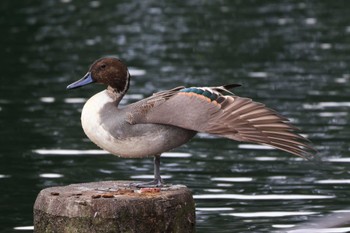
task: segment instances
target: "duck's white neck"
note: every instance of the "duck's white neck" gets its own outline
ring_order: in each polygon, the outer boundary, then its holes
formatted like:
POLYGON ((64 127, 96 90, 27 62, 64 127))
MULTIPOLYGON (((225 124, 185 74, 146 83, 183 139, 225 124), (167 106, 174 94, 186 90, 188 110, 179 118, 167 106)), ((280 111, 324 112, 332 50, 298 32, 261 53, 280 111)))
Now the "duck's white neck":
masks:
POLYGON ((108 87, 106 91, 109 96, 115 101, 116 106, 118 106, 123 97, 124 97, 125 93, 126 92, 119 92, 113 88, 109 86, 108 87))
POLYGON ((127 70, 127 74, 125 86, 123 88, 117 87, 108 86, 107 88, 107 92, 110 97, 115 100, 117 106, 121 100, 128 90, 129 89, 130 79, 130 75, 128 71, 127 70))

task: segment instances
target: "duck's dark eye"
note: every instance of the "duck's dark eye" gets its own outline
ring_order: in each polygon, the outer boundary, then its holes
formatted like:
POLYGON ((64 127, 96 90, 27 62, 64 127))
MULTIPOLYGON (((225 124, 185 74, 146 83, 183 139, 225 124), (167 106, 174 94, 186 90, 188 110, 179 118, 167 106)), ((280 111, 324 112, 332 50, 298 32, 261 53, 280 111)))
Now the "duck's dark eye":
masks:
POLYGON ((103 64, 101 66, 102 69, 106 68, 106 66, 107 65, 103 64))

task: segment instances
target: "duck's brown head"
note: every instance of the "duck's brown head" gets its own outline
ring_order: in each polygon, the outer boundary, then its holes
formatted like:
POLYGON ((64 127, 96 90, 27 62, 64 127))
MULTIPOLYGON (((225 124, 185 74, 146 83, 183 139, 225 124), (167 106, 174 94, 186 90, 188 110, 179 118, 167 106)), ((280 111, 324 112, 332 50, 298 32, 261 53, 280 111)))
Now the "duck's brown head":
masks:
POLYGON ((89 70, 85 76, 81 79, 67 86, 67 89, 72 89, 81 87, 87 85, 91 83, 100 83, 108 85, 112 88, 117 92, 121 93, 125 93, 128 89, 130 76, 126 65, 120 60, 116 58, 112 57, 106 57, 97 60, 90 66, 89 70))

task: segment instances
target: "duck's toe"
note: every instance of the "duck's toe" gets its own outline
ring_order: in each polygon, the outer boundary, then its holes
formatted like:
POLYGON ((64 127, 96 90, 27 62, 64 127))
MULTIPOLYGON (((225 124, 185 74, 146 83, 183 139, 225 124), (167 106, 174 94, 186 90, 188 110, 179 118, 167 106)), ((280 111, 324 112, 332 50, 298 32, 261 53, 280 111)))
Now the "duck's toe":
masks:
POLYGON ((163 180, 154 179, 154 180, 147 182, 142 182, 132 183, 129 185, 137 188, 148 188, 163 187, 164 185, 162 181, 163 180))

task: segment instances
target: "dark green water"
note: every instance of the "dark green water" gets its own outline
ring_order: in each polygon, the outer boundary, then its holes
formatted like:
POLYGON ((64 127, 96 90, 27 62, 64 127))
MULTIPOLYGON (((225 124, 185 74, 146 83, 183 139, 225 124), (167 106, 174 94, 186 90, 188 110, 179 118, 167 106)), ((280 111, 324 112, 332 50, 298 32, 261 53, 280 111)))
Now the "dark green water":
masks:
POLYGON ((74 183, 108 180, 143 179, 152 175, 152 159, 123 159, 101 153, 84 135, 80 125, 80 112, 85 100, 104 87, 93 86, 69 92, 65 90, 66 85, 84 75, 90 63, 101 56, 117 55, 130 66, 133 79, 129 93, 124 103, 130 103, 160 90, 177 86, 216 85, 234 82, 244 84, 235 93, 263 102, 290 118, 314 143, 322 163, 308 162, 286 153, 200 134, 188 144, 168 154, 162 161, 162 173, 167 182, 184 184, 193 190, 197 208, 197 232, 268 232, 284 229, 330 213, 343 211, 349 207, 350 163, 349 141, 350 135, 349 117, 350 101, 350 26, 349 1, 209 1, 200 0, 180 1, 135 1, 80 1, 76 0, 18 1, 2 0, 0 4, 1 59, 0 86, 0 232, 19 232, 32 226, 32 208, 37 194, 43 188, 74 183))

